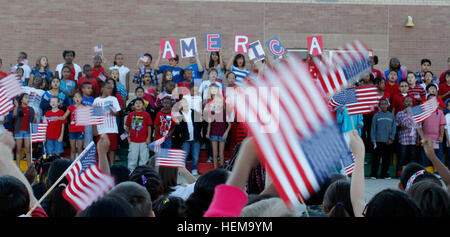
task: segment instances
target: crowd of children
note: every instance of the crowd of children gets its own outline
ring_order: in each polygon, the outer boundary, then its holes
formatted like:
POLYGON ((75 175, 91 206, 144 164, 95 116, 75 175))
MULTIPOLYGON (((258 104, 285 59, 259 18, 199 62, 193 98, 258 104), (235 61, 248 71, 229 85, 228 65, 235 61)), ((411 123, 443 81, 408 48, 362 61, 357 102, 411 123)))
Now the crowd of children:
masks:
MULTIPOLYGON (((26 213, 56 181, 88 143, 96 140, 100 170, 114 175, 117 184, 109 193, 81 212, 77 212, 73 206, 62 197, 68 181, 64 178, 30 215, 37 217, 104 217, 108 216, 133 217, 159 217, 246 216, 252 217, 271 216, 322 216, 338 217, 353 216, 428 216, 441 217, 450 215, 450 173, 445 164, 445 151, 450 151, 450 99, 450 57, 448 61, 449 67, 438 80, 430 70, 431 61, 424 58, 420 72, 407 71, 397 58, 390 59, 389 69, 383 73, 375 68, 357 84, 362 85, 376 85, 380 97, 379 106, 370 114, 349 116, 345 106, 336 110, 337 118, 354 154, 355 166, 351 181, 346 175, 338 174, 305 202, 303 209, 288 210, 283 204, 259 160, 255 146, 251 139, 243 140, 247 135, 245 124, 237 121, 235 113, 229 110, 225 102, 231 91, 225 88, 234 88, 241 84, 250 70, 245 68, 245 55, 233 55, 227 65, 222 61, 222 52, 213 52, 206 56, 204 66, 197 57, 189 59, 190 66, 183 68, 178 66, 178 57, 169 61, 169 65, 160 65, 161 57, 152 65, 152 55, 144 54, 142 64, 134 73, 123 64, 124 56, 119 53, 114 56, 114 66, 107 68, 102 55, 93 56, 93 66, 86 64, 82 68, 73 62, 75 52, 67 50, 62 53, 65 61, 52 72, 45 57, 39 57, 34 69, 28 68, 26 53, 20 52, 17 66, 10 68, 22 79, 25 92, 14 100, 14 108, 9 115, 0 118, 2 129, 11 130, 15 140, 6 132, 0 133, 0 179, 0 194, 0 209, 0 216, 16 216, 26 213), (399 190, 387 189, 377 193, 366 205, 364 187, 364 166, 366 153, 372 153, 370 177, 390 178, 389 168, 396 153, 396 175, 400 178, 399 190), (148 145, 159 140, 161 148, 182 148, 192 159, 190 171, 185 168, 156 167, 148 145), (31 165, 24 174, 19 171, 12 160, 14 155, 18 165, 23 156, 31 164, 30 123, 48 122, 45 146, 34 145, 34 149, 41 149, 50 156, 38 163, 36 169, 31 165), (415 125, 410 118, 407 108, 423 103, 434 97, 438 98, 440 108, 421 124, 415 125), (96 126, 78 126, 76 119, 77 108, 83 105, 97 106, 104 117, 104 123, 96 126), (207 149, 215 168, 198 177, 198 162, 200 149, 207 149), (118 148, 128 142, 128 167, 114 164, 118 148), (229 165, 225 166, 224 151, 227 145, 234 151, 229 165), (66 148, 70 149, 70 159, 60 157, 66 148), (186 183, 178 184, 178 173, 182 174, 186 183), (431 164, 442 180, 427 168, 431 164), (130 91, 135 83, 134 96, 130 91), (382 171, 378 176, 380 162, 382 171), (446 191, 441 181, 448 187, 446 191)), ((375 55, 371 60, 373 66, 378 63, 375 55)), ((262 69, 252 66, 254 73, 262 69)), ((8 75, 0 72, 0 78, 8 75)))
MULTIPOLYGON (((184 68, 179 66, 179 57, 168 60, 168 65, 162 65, 161 53, 154 63, 151 54, 145 52, 138 63, 134 72, 124 65, 124 55, 120 53, 114 55, 113 65, 109 66, 103 54, 94 54, 92 63, 80 66, 74 62, 76 52, 66 49, 62 54, 64 61, 52 72, 47 57, 39 56, 33 69, 28 64, 28 55, 24 52, 18 53, 17 64, 11 68, 11 73, 16 73, 22 80, 25 92, 15 99, 15 108, 3 121, 4 127, 14 133, 16 141, 16 159, 18 166, 23 157, 23 148, 29 165, 33 162, 31 157, 37 159, 41 154, 65 156, 75 159, 90 142, 99 138, 101 134, 107 134, 111 142, 108 154, 110 164, 114 165, 120 147, 128 147, 128 168, 132 170, 139 165, 146 164, 152 154, 148 147, 151 142, 164 139, 161 148, 179 148, 187 151, 187 158, 192 156, 191 169, 193 174, 198 175, 198 164, 200 149, 208 149, 209 161, 216 167, 225 165, 225 147, 231 151, 246 135, 246 127, 238 123, 234 117, 230 120, 224 96, 227 87, 236 87, 237 81, 242 82, 250 71, 245 68, 245 58, 243 54, 233 55, 228 65, 224 64, 221 52, 213 52, 205 54, 205 66, 201 62, 198 55, 187 60, 191 64, 184 68), (103 124, 95 126, 78 126, 76 119, 77 108, 83 105, 100 107, 104 118, 103 124), (48 123, 46 140, 44 144, 30 144, 30 123, 48 123), (177 115, 173 114, 173 108, 178 104, 182 105, 177 115)), ((9 74, 1 72, 3 77, 9 74)))
MULTIPOLYGON (((367 79, 363 79, 357 84, 364 85, 376 85, 381 99, 377 108, 371 114, 364 114, 362 119, 357 115, 351 116, 354 124, 349 125, 343 122, 345 118, 349 119, 349 115, 345 116, 345 105, 337 114, 338 122, 342 123, 342 129, 344 133, 351 130, 350 126, 358 130, 365 143, 367 151, 373 154, 370 178, 384 178, 399 177, 402 169, 410 162, 417 162, 425 166, 427 170, 432 171, 431 166, 419 141, 423 135, 433 141, 436 154, 444 164, 450 163, 447 152, 450 146, 448 138, 448 129, 450 125, 445 118, 450 118, 448 97, 449 93, 447 88, 450 84, 450 69, 441 74, 440 78, 435 77, 431 69, 431 60, 422 58, 420 70, 416 72, 406 69, 397 58, 391 58, 389 68, 383 73, 373 67, 379 62, 377 56, 373 56, 371 61, 372 65, 372 72, 367 79), (406 108, 422 104, 433 97, 437 98, 439 105, 438 109, 427 119, 422 123, 417 125, 412 121, 410 112, 406 108), (388 169, 395 159, 396 165, 395 173, 388 174, 388 169), (381 173, 378 172, 381 159, 381 173)), ((448 63, 450 68, 450 57, 448 63)))

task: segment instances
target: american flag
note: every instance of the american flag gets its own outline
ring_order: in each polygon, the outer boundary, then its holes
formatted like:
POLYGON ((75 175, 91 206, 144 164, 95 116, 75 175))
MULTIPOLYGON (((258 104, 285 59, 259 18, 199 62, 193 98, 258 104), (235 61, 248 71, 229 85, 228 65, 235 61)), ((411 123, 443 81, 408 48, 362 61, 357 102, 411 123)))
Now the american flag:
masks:
POLYGON ((319 77, 318 77, 320 84, 327 95, 346 87, 348 85, 353 84, 359 80, 365 75, 371 72, 368 48, 360 41, 356 41, 348 44, 344 47, 340 47, 338 53, 332 58, 333 62, 326 57, 314 58, 314 60, 319 72, 319 77))
POLYGON ((103 107, 95 106, 81 106, 76 109, 75 118, 75 122, 77 126, 81 126, 100 125, 104 123, 103 107))
POLYGON ((94 51, 95 53, 102 52, 103 51, 102 46, 103 45, 98 45, 94 47, 94 51))
POLYGON ((413 121, 417 124, 422 122, 426 119, 431 116, 431 114, 437 110, 438 106, 438 102, 436 98, 432 98, 424 103, 423 104, 407 108, 408 111, 411 116, 413 121))
POLYGON ((104 81, 106 80, 106 78, 101 72, 98 77, 100 78, 98 79, 102 79, 100 80, 104 81))
POLYGON ((160 151, 160 147, 162 143, 165 143, 163 142, 167 139, 164 137, 163 137, 159 139, 155 141, 154 141, 148 145, 148 147, 149 149, 154 151, 156 153, 160 151))
POLYGON ((2 78, 0 81, 0 88, 4 91, 6 96, 10 99, 11 99, 25 92, 22 83, 21 79, 19 78, 17 74, 11 74, 6 77, 2 78))
POLYGON ((32 143, 43 142, 47 141, 46 140, 46 136, 48 123, 31 123, 30 125, 31 131, 31 135, 30 139, 32 143))
POLYGON ((353 173, 355 164, 355 158, 353 153, 351 153, 352 159, 352 161, 348 164, 342 164, 343 166, 343 173, 348 176, 349 175, 351 175, 353 173))
POLYGON ((186 153, 184 150, 180 149, 162 149, 157 153, 156 160, 156 166, 173 167, 185 167, 185 157, 186 153))
POLYGON ((345 89, 345 90, 339 92, 330 99, 329 104, 331 107, 346 106, 348 111, 348 115, 353 115, 371 113, 378 104, 381 97, 378 94, 376 86, 371 85, 369 86, 365 86, 345 89))
POLYGON ((280 195, 288 207, 298 206, 303 201, 308 199, 313 193, 318 191, 324 183, 328 181, 332 173, 339 172, 342 168, 342 164, 348 164, 352 162, 349 149, 340 130, 319 89, 315 84, 305 65, 298 59, 293 56, 282 60, 272 68, 268 66, 259 79, 250 81, 250 87, 236 91, 241 97, 240 103, 235 104, 239 116, 249 119, 247 123, 263 162, 267 164, 268 170, 280 195), (244 91, 250 92, 249 88, 278 88, 280 93, 252 93, 252 100, 244 91), (275 127, 267 127, 272 121, 275 127), (269 122, 262 120, 268 117, 270 118, 269 122), (279 104, 278 110, 273 106, 279 104))
POLYGON ((63 194, 64 198, 74 206, 78 211, 82 211, 114 187, 115 182, 113 177, 104 173, 99 170, 96 160, 96 149, 94 144, 92 141, 74 162, 76 162, 71 169, 67 172, 66 177, 70 184, 64 189, 63 194))
POLYGON ((140 61, 144 63, 147 63, 148 62, 150 58, 147 56, 143 55, 140 57, 140 61))

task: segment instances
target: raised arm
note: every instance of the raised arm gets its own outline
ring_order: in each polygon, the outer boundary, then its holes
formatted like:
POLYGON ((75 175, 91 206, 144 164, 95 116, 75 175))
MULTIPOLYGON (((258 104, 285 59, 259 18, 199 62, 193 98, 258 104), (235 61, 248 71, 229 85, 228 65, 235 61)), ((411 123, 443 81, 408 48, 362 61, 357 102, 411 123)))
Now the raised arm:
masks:
POLYGON ((30 184, 26 178, 19 169, 15 163, 14 165, 14 160, 12 150, 14 149, 15 143, 14 139, 11 133, 7 131, 5 131, 0 134, 0 153, 2 154, 0 157, 0 175, 10 175, 20 180, 26 187, 28 191, 30 199, 29 208, 33 207, 37 204, 37 200, 34 195, 30 184))
POLYGON ((209 53, 207 50, 205 53, 204 63, 206 71, 207 70, 209 70, 209 56, 208 58, 209 53))
POLYGON ((158 57, 153 66, 154 70, 158 71, 159 69, 160 62, 162 54, 162 52, 163 51, 159 50, 158 57))
POLYGON ((356 130, 349 131, 350 137, 350 146, 352 150, 355 157, 355 165, 351 180, 351 186, 350 190, 351 200, 355 216, 356 217, 361 217, 366 204, 365 199, 365 191, 364 168, 364 163, 365 149, 364 144, 361 138, 356 130))
POLYGON ((447 168, 439 159, 436 155, 434 151, 433 145, 433 141, 428 138, 424 138, 421 140, 423 145, 426 156, 427 156, 433 165, 434 169, 438 172, 446 186, 447 186, 447 190, 450 190, 450 172, 447 168))
POLYGON ((226 69, 225 64, 224 64, 222 51, 219 51, 219 59, 220 67, 224 72, 226 69))
POLYGON ((178 169, 178 170, 183 176, 188 184, 192 184, 192 183, 196 182, 197 178, 192 175, 185 167, 179 168, 178 169))
POLYGON ((198 53, 195 57, 196 58, 196 62, 198 66, 198 72, 203 72, 204 70, 202 63, 200 61, 198 53))

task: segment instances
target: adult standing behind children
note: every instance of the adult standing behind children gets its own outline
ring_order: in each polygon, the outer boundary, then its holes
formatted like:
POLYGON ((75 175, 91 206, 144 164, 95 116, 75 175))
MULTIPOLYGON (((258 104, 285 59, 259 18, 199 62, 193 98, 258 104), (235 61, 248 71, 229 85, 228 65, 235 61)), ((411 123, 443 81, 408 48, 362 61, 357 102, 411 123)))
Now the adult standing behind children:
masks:
POLYGON ((73 61, 75 57, 75 51, 71 50, 65 50, 62 54, 63 58, 65 61, 64 63, 58 64, 55 70, 55 77, 59 78, 60 80, 62 77, 62 70, 64 66, 69 66, 71 74, 69 79, 77 83, 79 76, 81 76, 82 71, 81 67, 77 64, 73 62, 73 61))
MULTIPOLYGON (((104 123, 95 127, 97 127, 98 135, 107 134, 110 141, 110 146, 108 152, 111 167, 114 163, 115 159, 115 152, 117 149, 117 138, 118 130, 116 118, 121 108, 117 99, 115 96, 112 96, 113 86, 107 82, 103 82, 101 89, 101 96, 96 98, 93 103, 93 107, 94 106, 102 107, 104 119, 104 123)), ((101 136, 97 136, 97 140, 99 140, 101 136)))

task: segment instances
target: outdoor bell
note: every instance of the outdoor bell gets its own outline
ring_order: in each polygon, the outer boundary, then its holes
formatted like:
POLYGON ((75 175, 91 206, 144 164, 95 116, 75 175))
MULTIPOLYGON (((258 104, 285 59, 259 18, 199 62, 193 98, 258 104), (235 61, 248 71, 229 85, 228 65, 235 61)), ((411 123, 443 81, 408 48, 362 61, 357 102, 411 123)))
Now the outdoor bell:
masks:
POLYGON ((409 27, 414 27, 415 26, 413 22, 412 16, 408 16, 406 25, 404 26, 409 27))

